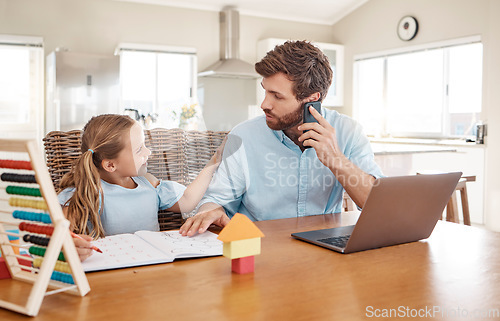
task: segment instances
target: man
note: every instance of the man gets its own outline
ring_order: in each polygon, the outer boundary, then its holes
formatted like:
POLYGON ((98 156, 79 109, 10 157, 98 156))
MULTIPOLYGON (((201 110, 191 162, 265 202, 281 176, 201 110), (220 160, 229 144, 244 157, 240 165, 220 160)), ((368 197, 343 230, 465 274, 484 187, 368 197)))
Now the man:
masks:
POLYGON ((239 124, 231 132, 226 143, 222 162, 202 200, 197 214, 187 220, 180 230, 180 234, 191 236, 197 233, 203 233, 212 224, 225 226, 236 212, 242 213, 254 220, 264 220, 340 212, 344 188, 359 207, 363 207, 375 179, 383 175, 375 162, 369 142, 362 132, 360 125, 350 118, 331 110, 321 109, 321 114, 311 107, 310 112, 319 123, 303 123, 303 105, 308 102, 324 100, 331 83, 332 72, 328 59, 319 49, 305 41, 288 41, 269 52, 254 68, 263 77, 262 84, 266 94, 261 106, 266 115, 239 124))

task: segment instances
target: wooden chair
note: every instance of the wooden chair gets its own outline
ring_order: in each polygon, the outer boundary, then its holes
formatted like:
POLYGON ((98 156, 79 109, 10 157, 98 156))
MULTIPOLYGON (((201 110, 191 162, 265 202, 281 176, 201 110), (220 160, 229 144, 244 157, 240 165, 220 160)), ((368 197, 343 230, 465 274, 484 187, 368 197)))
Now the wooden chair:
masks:
POLYGON ((459 192, 461 197, 462 212, 464 225, 471 225, 470 218, 467 189, 466 184, 468 182, 472 182, 476 180, 476 176, 462 176, 457 185, 455 191, 452 195, 447 205, 446 214, 446 220, 451 222, 460 223, 459 218, 456 192, 459 192))
POLYGON ((348 192, 344 192, 343 195, 342 206, 342 210, 345 212, 349 211, 353 211, 357 208, 354 202, 347 193, 348 192))
MULTIPOLYGON (((468 198, 466 183, 476 181, 476 175, 462 175, 450 199, 447 204, 446 209, 446 221, 457 223, 460 223, 458 210, 457 199, 456 193, 459 192, 461 197, 461 202, 463 219, 464 225, 471 225, 468 198)), ((435 174, 440 172, 432 171, 424 171, 422 172, 417 172, 416 175, 427 174, 435 174)))
MULTIPOLYGON (((145 130, 145 141, 147 147, 152 151, 148 161, 148 171, 159 179, 172 180, 184 185, 191 183, 197 176, 222 142, 228 132, 200 131, 187 131, 180 129, 159 129, 145 130)), ((56 190, 58 190, 60 180, 70 169, 75 160, 81 153, 81 130, 75 130, 66 132, 55 131, 47 134, 43 140, 45 148, 47 165, 56 190)), ((158 214, 160 230, 178 229, 184 222, 181 214, 161 210, 158 214)))

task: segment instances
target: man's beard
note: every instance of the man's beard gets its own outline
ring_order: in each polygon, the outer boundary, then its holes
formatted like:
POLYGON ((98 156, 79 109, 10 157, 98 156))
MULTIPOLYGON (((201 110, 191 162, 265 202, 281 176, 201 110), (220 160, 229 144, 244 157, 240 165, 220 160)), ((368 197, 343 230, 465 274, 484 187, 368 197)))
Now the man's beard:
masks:
POLYGON ((291 128, 301 123, 303 119, 302 107, 298 107, 296 111, 291 112, 281 117, 278 117, 271 113, 267 113, 274 117, 272 124, 270 121, 266 120, 268 127, 273 130, 286 130, 291 128))

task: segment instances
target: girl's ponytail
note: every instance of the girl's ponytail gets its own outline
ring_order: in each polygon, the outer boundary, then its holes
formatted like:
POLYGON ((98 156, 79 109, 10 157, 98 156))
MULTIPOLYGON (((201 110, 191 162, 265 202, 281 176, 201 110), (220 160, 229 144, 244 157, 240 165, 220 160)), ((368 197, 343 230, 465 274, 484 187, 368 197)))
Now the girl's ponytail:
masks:
POLYGON ((100 197, 102 194, 102 189, 100 181, 100 174, 94 163, 93 159, 94 153, 86 151, 76 160, 70 173, 64 176, 60 184, 61 190, 67 187, 75 187, 75 191, 73 195, 66 204, 68 207, 68 212, 67 217, 70 222, 71 228, 75 233, 82 234, 88 234, 94 238, 104 237, 105 233, 101 223, 99 210, 101 202, 100 197), (92 224, 93 230, 88 229, 88 221, 92 224))
POLYGON ((110 114, 93 117, 85 126, 82 138, 82 154, 74 163, 69 173, 63 176, 60 183, 59 191, 69 187, 74 187, 75 190, 72 196, 65 205, 68 206, 67 217, 70 222, 72 231, 79 234, 88 234, 94 238, 105 237, 105 232, 101 222, 101 214, 103 210, 103 206, 104 196, 102 192, 101 180, 99 170, 103 170, 101 164, 104 159, 115 159, 124 147, 124 135, 129 133, 131 127, 136 123, 129 116, 110 114), (88 223, 91 223, 93 228, 89 229, 88 223))

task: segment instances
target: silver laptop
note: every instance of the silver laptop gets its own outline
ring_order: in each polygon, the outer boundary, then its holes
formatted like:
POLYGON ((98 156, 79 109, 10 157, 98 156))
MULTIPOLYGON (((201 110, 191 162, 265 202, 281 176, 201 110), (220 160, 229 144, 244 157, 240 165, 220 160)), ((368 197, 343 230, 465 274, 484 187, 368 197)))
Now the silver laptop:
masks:
POLYGON ((356 225, 296 233, 291 234, 295 238, 343 253, 349 253, 399 244, 421 240, 429 237, 456 187, 462 173, 455 172, 442 174, 389 177, 377 179, 362 210, 356 225))

